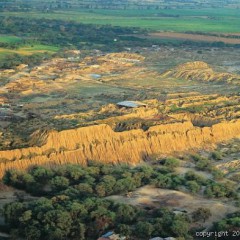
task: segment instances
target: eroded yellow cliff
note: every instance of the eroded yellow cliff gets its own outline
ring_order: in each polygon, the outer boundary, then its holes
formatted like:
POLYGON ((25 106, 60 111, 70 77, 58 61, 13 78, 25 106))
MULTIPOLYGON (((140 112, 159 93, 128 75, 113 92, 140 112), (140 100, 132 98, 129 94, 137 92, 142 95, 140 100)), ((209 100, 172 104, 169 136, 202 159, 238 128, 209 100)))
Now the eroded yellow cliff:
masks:
POLYGON ((140 129, 121 132, 114 132, 109 125, 103 124, 58 132, 52 130, 45 139, 45 143, 39 147, 32 147, 20 149, 4 151, 0 151, 0 155, 2 162, 0 165, 0 175, 2 176, 5 170, 11 168, 15 167, 19 169, 25 169, 33 164, 50 164, 55 163, 59 164, 70 163, 76 163, 85 164, 89 160, 94 160, 104 162, 110 162, 114 163, 123 162, 131 164, 137 164, 143 159, 154 154, 165 154, 177 151, 185 151, 191 149, 198 149, 207 146, 214 146, 216 143, 240 136, 240 120, 228 122, 224 122, 215 124, 211 127, 199 127, 193 126, 192 122, 188 121, 180 123, 166 124, 154 126, 145 131, 140 129))

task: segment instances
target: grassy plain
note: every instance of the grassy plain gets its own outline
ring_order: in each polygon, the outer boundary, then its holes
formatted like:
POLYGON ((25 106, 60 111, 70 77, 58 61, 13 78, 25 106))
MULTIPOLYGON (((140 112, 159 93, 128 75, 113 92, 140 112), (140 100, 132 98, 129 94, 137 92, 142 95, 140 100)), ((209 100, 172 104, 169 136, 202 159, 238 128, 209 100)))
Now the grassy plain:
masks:
POLYGON ((16 43, 21 42, 22 39, 18 37, 9 35, 0 35, 0 43, 16 43))
POLYGON ((135 27, 146 28, 151 30, 172 31, 180 32, 191 31, 211 32, 228 33, 239 33, 240 21, 240 17, 238 9, 228 8, 219 8, 216 10, 211 8, 207 9, 177 9, 143 10, 109 10, 103 9, 85 10, 81 9, 73 10, 57 11, 46 13, 32 11, 27 13, 23 12, 2 12, 0 15, 7 16, 14 16, 28 18, 35 18, 58 19, 82 23, 95 24, 110 24, 115 26, 130 27, 135 27))
POLYGON ((8 55, 9 54, 18 54, 28 56, 26 55, 31 55, 37 53, 45 53, 43 52, 53 53, 57 52, 59 49, 58 47, 45 45, 37 44, 36 45, 30 46, 24 46, 17 49, 0 48, 0 59, 8 55))

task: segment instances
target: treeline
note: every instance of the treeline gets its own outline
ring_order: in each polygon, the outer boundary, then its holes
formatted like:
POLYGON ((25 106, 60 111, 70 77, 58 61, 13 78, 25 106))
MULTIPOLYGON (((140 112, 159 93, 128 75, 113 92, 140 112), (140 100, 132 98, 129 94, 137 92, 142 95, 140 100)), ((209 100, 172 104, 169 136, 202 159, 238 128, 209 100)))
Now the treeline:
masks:
MULTIPOLYGON (((112 25, 101 25, 83 24, 70 21, 57 20, 37 19, 31 19, 15 17, 0 17, 1 26, 0 30, 0 34, 11 34, 22 38, 24 42, 14 43, 13 45, 9 44, 5 47, 14 47, 19 46, 24 43, 28 44, 38 43, 47 45, 51 45, 70 48, 85 49, 90 49, 95 48, 111 52, 124 50, 127 47, 150 47, 155 44, 166 46, 182 46, 213 47, 222 47, 235 46, 219 42, 210 43, 206 42, 182 41, 168 41, 163 39, 161 40, 137 37, 136 33, 142 35, 147 33, 147 30, 137 28, 110 26, 112 25)), ((237 45, 234 47, 240 47, 237 45)))
POLYGON ((14 53, 15 54, 8 54, 5 56, 1 58, 0 65, 0 69, 8 69, 13 68, 21 64, 26 64, 30 66, 34 66, 39 64, 43 61, 49 59, 51 56, 52 55, 46 52, 47 53, 37 53, 30 55, 22 55, 14 53))
POLYGON ((183 175, 176 174, 174 170, 179 164, 179 160, 174 158, 168 158, 160 161, 160 165, 152 167, 148 165, 129 169, 129 166, 121 166, 102 165, 91 161, 88 166, 84 167, 77 165, 72 165, 60 166, 55 169, 42 167, 38 166, 30 169, 28 172, 16 170, 8 170, 3 178, 5 184, 24 190, 36 196, 43 196, 41 195, 51 196, 64 193, 73 197, 82 196, 83 199, 87 197, 104 197, 116 194, 125 194, 138 188, 149 184, 159 188, 174 189, 176 190, 185 188, 189 192, 198 195, 203 188, 205 196, 211 198, 217 198, 224 197, 238 199, 237 186, 228 182, 216 181, 223 177, 219 172, 210 165, 210 161, 204 158, 198 159, 196 165, 197 169, 211 172, 216 179, 207 179, 198 174, 193 171, 189 171, 183 175))
POLYGON ((25 190, 35 196, 51 196, 62 193, 69 195, 72 197, 81 197, 83 199, 87 197, 104 197, 116 194, 125 194, 136 189, 137 188, 149 184, 165 188, 178 189, 176 188, 184 183, 184 178, 174 173, 174 169, 178 161, 179 160, 170 158, 165 160, 164 165, 153 169, 151 166, 143 166, 134 168, 130 168, 126 165, 115 166, 109 165, 104 165, 90 161, 87 167, 76 165, 71 165, 59 166, 55 168, 47 168, 39 166, 31 168, 28 172, 16 170, 15 169, 7 171, 3 179, 5 184, 12 186, 16 188, 25 190))
POLYGON ((30 19, 14 17, 0 17, 1 26, 0 30, 0 34, 12 34, 23 38, 31 42, 36 42, 47 45, 52 45, 64 47, 90 48, 97 44, 101 49, 101 47, 107 50, 113 51, 122 47, 131 46, 143 46, 147 40, 143 40, 138 38, 130 38, 124 39, 123 36, 135 33, 136 31, 142 33, 146 32, 137 28, 119 27, 115 27, 108 25, 99 26, 95 25, 87 24, 82 24, 71 21, 54 20, 40 19, 30 19))
MULTIPOLYGON (((1 26, 0 30, 0 34, 20 36, 22 40, 14 43, 0 43, 0 48, 17 49, 24 45, 31 45, 38 44, 58 46, 62 49, 91 49, 95 48, 111 52, 123 50, 126 46, 143 46, 147 44, 147 40, 143 40, 136 37, 124 37, 125 35, 132 34, 140 29, 132 28, 113 27, 109 25, 101 26, 81 24, 73 22, 69 22, 58 20, 34 19, 29 19, 13 17, 0 17, 1 26)), ((33 65, 35 65, 48 58, 51 55, 47 54, 35 54, 31 56, 25 56, 17 54, 6 54, 6 56, 1 58, 0 67, 2 69, 12 68, 22 63, 33 65)), ((146 31, 141 30, 141 34, 146 31)), ((149 46, 152 44, 148 42, 149 46)))
POLYGON ((220 2, 220 3, 216 0, 207 2, 195 1, 190 0, 186 1, 176 1, 172 0, 156 1, 142 1, 120 0, 119 1, 113 0, 78 0, 69 0, 61 1, 63 0, 45 1, 47 0, 39 1, 33 0, 29 1, 23 0, 14 0, 8 1, 6 0, 0 3, 0 11, 29 11, 33 10, 44 11, 64 10, 69 9, 74 9, 78 8, 83 9, 117 9, 121 10, 130 9, 148 10, 169 9, 178 9, 191 8, 191 9, 211 7, 213 8, 217 8, 220 6, 228 6, 232 1, 220 2))

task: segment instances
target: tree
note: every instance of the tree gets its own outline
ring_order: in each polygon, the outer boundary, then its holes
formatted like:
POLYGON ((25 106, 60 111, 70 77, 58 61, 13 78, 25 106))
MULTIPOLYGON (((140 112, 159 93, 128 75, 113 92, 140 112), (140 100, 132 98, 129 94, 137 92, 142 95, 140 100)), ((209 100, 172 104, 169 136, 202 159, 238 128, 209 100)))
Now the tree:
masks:
POLYGON ((115 177, 114 177, 110 175, 105 175, 101 180, 101 184, 103 184, 108 195, 109 195, 113 192, 113 188, 116 182, 116 181, 115 177))
POLYGON ((26 210, 26 208, 24 204, 19 202, 12 202, 14 203, 9 203, 4 206, 3 212, 5 220, 11 227, 17 227, 19 224, 19 219, 26 210))
POLYGON ((189 228, 189 224, 187 220, 185 215, 176 215, 173 220, 172 224, 171 225, 171 229, 174 234, 179 237, 186 237, 188 234, 189 228))
POLYGON ((127 193, 128 191, 132 191, 136 186, 134 184, 134 179, 129 177, 125 178, 124 178, 117 181, 114 187, 114 192, 117 193, 127 193))
POLYGON ((223 159, 222 153, 218 151, 213 151, 215 152, 212 152, 211 156, 213 159, 218 161, 223 159))
POLYGON ((73 202, 73 203, 67 206, 67 210, 70 214, 73 221, 79 220, 79 219, 83 221, 88 217, 88 210, 86 209, 86 205, 76 202, 73 202))
POLYGON ((201 158, 196 164, 196 168, 200 170, 210 170, 212 168, 212 164, 211 163, 208 159, 204 158, 201 158))
POLYGON ((80 240, 85 240, 86 225, 81 222, 81 221, 77 219, 73 224, 73 227, 71 229, 71 236, 73 239, 80 240))
POLYGON ((31 225, 27 226, 26 225, 24 232, 24 234, 26 238, 26 240, 37 240, 41 239, 41 232, 39 228, 35 226, 31 225))
POLYGON ((102 197, 106 196, 106 190, 104 185, 100 183, 100 184, 97 185, 95 189, 97 196, 102 197))
POLYGON ((91 218, 95 220, 95 226, 98 231, 103 231, 113 224, 113 223, 115 219, 115 213, 102 206, 97 206, 97 209, 91 212, 91 218))
POLYGON ((66 177, 70 180, 72 181, 76 181, 85 176, 85 173, 81 166, 77 165, 68 165, 66 166, 66 170, 65 177, 66 177))
POLYGON ((216 169, 212 169, 212 174, 214 178, 214 179, 219 180, 223 178, 224 177, 224 173, 220 170, 216 169))
POLYGON ((130 226, 125 224, 118 224, 117 228, 117 232, 118 232, 122 235, 126 236, 127 237, 131 235, 132 234, 132 230, 130 226))
POLYGON ((155 178, 157 179, 154 179, 156 187, 163 188, 170 188, 172 184, 172 182, 171 177, 167 176, 168 175, 158 174, 159 175, 155 178))
POLYGON ((92 186, 90 184, 86 183, 81 183, 73 187, 76 189, 77 189, 80 195, 81 196, 86 197, 92 195, 93 191, 92 186))
POLYGON ((139 222, 136 224, 135 231, 137 236, 141 238, 145 239, 150 237, 154 230, 153 225, 148 222, 139 222))
POLYGON ((206 179, 200 175, 195 173, 194 171, 188 171, 185 175, 185 179, 189 181, 195 181, 200 185, 205 185, 206 183, 206 179))
POLYGON ((19 219, 20 222, 24 224, 26 224, 31 220, 32 216, 32 211, 30 210, 26 210, 28 211, 25 211, 19 219))
POLYGON ((143 175, 143 177, 142 181, 145 183, 149 183, 149 179, 150 179, 154 171, 152 167, 151 166, 143 165, 145 166, 141 166, 139 169, 139 173, 140 171, 143 175))
POLYGON ((69 185, 69 180, 65 177, 59 176, 57 176, 53 178, 50 182, 51 186, 54 192, 55 191, 60 191, 66 189, 69 185))
POLYGON ((25 172, 13 169, 12 170, 8 170, 5 174, 3 180, 5 184, 14 186, 22 189, 31 184, 34 183, 34 178, 29 174, 25 172))
POLYGON ((47 239, 53 239, 51 240, 58 239, 62 239, 65 237, 67 237, 71 230, 72 220, 70 215, 68 212, 60 210, 50 210, 52 211, 48 211, 44 216, 42 220, 43 226, 43 233, 46 234, 45 237, 47 239))
POLYGON ((163 165, 167 167, 172 170, 180 165, 180 163, 178 159, 174 158, 167 158, 166 160, 165 158, 163 165))
POLYGON ((167 231, 168 230, 163 228, 163 219, 161 218, 156 218, 154 219, 154 223, 153 227, 154 225, 154 230, 153 234, 157 236, 164 235, 165 235, 164 232, 165 234, 164 230, 167 232, 167 231))
POLYGON ((138 213, 137 209, 136 209, 133 207, 129 205, 124 204, 120 204, 122 205, 119 205, 116 211, 116 218, 119 223, 129 223, 134 222, 132 221, 136 220, 136 218, 138 213))
POLYGON ((43 183, 43 184, 49 181, 53 176, 53 171, 50 169, 45 168, 41 166, 37 166, 33 167, 30 171, 30 173, 34 178, 37 183, 38 182, 43 183))
POLYGON ((201 207, 197 209, 192 213, 192 218, 195 222, 200 221, 204 221, 204 222, 212 215, 210 209, 201 207))
POLYGON ((196 181, 188 181, 187 183, 187 187, 190 191, 191 193, 195 194, 199 192, 201 187, 200 186, 196 181))

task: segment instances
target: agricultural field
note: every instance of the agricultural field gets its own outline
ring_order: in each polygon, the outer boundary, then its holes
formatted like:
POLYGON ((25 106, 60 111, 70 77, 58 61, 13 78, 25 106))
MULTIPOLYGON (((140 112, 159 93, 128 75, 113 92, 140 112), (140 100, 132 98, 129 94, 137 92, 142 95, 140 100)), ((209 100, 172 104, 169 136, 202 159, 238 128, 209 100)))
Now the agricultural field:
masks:
POLYGON ((5 56, 9 54, 14 54, 27 55, 31 55, 37 53, 45 53, 43 52, 53 53, 57 52, 59 48, 57 47, 45 45, 35 45, 31 46, 24 46, 17 49, 14 49, 0 48, 0 57, 3 56, 5 56))
POLYGON ((0 43, 18 43, 22 41, 22 39, 18 37, 14 36, 2 35, 0 35, 0 43))
POLYGON ((233 44, 237 45, 238 43, 240 46, 240 38, 233 38, 225 37, 213 36, 197 34, 184 33, 166 32, 159 32, 155 33, 152 33, 147 36, 147 38, 154 39, 158 39, 162 40, 164 39, 183 40, 188 40, 198 42, 206 42, 211 43, 211 42, 215 43, 220 42, 226 44, 233 44))
POLYGON ((140 10, 136 9, 124 10, 108 10, 104 9, 80 10, 56 10, 52 12, 43 13, 31 11, 26 14, 25 12, 1 12, 0 16, 16 16, 26 18, 35 18, 58 19, 66 21, 73 21, 81 23, 96 24, 110 24, 114 26, 129 27, 137 27, 144 28, 156 31, 174 31, 179 32, 194 31, 207 32, 230 33, 239 33, 239 26, 240 18, 238 9, 230 8, 218 8, 216 12, 211 9, 203 9, 180 9, 140 10))

